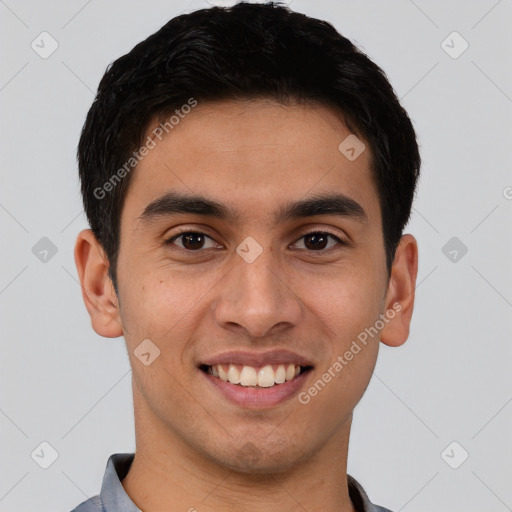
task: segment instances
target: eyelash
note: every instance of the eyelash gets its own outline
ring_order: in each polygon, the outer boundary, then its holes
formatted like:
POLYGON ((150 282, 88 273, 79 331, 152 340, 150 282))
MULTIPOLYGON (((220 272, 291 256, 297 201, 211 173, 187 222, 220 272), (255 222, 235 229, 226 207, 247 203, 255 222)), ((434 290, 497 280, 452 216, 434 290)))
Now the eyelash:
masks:
MULTIPOLYGON (((292 245, 308 235, 317 234, 322 234, 330 236, 338 242, 340 246, 345 246, 349 244, 342 240, 336 235, 329 231, 321 230, 314 230, 310 231, 302 232, 299 237, 292 245)), ((197 231, 189 230, 183 230, 174 235, 170 238, 165 241, 165 245, 174 245, 173 242, 177 239, 186 234, 195 234, 202 235, 213 240, 210 236, 205 233, 197 231)), ((332 246, 331 248, 319 250, 311 250, 303 249, 308 252, 322 255, 331 251, 333 248, 332 246)), ((205 249, 201 249, 194 251, 179 247, 177 248, 190 253, 198 253, 203 251, 205 249)))

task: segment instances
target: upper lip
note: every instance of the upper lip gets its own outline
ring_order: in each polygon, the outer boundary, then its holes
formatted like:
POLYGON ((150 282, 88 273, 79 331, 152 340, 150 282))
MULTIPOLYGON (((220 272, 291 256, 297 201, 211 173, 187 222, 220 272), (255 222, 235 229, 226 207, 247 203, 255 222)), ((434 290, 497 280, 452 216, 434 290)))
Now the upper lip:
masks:
POLYGON ((228 351, 208 358, 202 362, 203 365, 212 366, 218 364, 227 364, 231 363, 257 367, 275 364, 293 364, 303 366, 312 366, 311 361, 300 355, 285 349, 276 349, 265 352, 243 351, 228 351))

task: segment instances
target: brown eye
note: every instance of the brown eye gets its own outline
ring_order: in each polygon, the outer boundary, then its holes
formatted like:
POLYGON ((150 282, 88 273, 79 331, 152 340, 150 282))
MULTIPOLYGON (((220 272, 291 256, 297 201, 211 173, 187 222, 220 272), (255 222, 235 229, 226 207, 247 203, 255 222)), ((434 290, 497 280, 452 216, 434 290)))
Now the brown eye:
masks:
POLYGON ((174 244, 175 240, 181 240, 181 246, 179 245, 177 246, 183 249, 190 251, 197 251, 203 248, 206 241, 208 239, 213 241, 209 236, 203 233, 199 232, 188 231, 177 234, 165 242, 168 244, 174 244))
POLYGON ((310 251, 319 252, 329 250, 333 246, 327 247, 329 238, 337 241, 339 245, 345 245, 345 243, 338 237, 328 232, 319 231, 315 231, 304 234, 299 240, 304 240, 304 247, 310 251))

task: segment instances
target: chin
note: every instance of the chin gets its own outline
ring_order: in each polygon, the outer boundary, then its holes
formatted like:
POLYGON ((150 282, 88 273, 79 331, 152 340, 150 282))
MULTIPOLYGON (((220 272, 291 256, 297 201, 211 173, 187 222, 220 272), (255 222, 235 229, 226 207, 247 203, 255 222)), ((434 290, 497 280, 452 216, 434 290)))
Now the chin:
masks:
POLYGON ((287 445, 278 450, 263 439, 262 440, 248 441, 242 442, 241 448, 228 447, 228 449, 219 454, 209 456, 217 463, 236 473, 251 475, 258 475, 284 473, 297 466, 304 454, 298 447, 287 445))

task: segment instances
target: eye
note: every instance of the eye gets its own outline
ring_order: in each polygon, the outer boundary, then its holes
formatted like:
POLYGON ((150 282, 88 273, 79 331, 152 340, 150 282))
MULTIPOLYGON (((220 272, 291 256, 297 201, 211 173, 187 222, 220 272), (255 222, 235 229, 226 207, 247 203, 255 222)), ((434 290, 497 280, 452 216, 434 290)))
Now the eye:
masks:
POLYGON ((313 232, 304 233, 299 240, 306 240, 303 243, 306 249, 310 249, 314 252, 319 252, 321 253, 332 248, 332 246, 326 247, 329 238, 333 239, 337 241, 339 245, 346 245, 346 243, 337 236, 329 232, 321 231, 311 231, 313 232))
MULTIPOLYGON (((206 238, 214 242, 212 238, 205 234, 200 232, 190 231, 184 231, 175 235, 166 241, 166 244, 174 244, 175 240, 181 239, 182 246, 177 246, 185 250, 195 252, 199 249, 203 248, 206 238)), ((216 246, 214 244, 212 247, 216 246)))
MULTIPOLYGON (((216 248, 215 241, 205 233, 193 231, 183 231, 173 236, 165 242, 168 244, 176 245, 175 240, 181 240, 181 244, 180 248, 190 252, 197 252, 201 249, 216 248), (207 239, 214 243, 209 247, 205 247, 205 243, 207 239)), ((339 245, 346 245, 346 243, 337 236, 329 232, 321 231, 312 231, 302 234, 300 240, 305 239, 304 248, 314 252, 323 252, 332 248, 332 246, 326 247, 329 238, 337 241, 339 245)))

